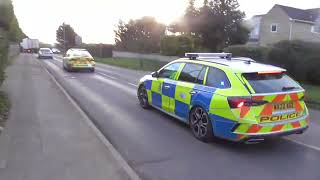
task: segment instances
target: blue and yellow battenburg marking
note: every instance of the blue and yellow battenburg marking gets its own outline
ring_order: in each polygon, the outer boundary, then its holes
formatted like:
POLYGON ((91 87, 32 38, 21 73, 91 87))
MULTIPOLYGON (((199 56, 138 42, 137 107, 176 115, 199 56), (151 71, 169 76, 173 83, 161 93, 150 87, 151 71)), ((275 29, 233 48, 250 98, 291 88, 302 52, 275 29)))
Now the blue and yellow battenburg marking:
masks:
MULTIPOLYGON (((149 103, 168 112, 177 116, 186 123, 188 123, 189 113, 192 107, 196 106, 200 106, 207 111, 211 120, 215 135, 216 136, 235 141, 239 141, 251 135, 264 135, 270 133, 293 130, 305 127, 309 125, 309 116, 296 122, 285 123, 281 124, 260 124, 266 121, 272 120, 276 118, 272 114, 271 104, 268 104, 262 107, 249 107, 243 106, 242 108, 234 109, 230 109, 228 102, 227 97, 233 95, 236 90, 238 95, 239 93, 247 96, 246 92, 242 91, 240 85, 242 84, 235 84, 240 81, 232 80, 232 75, 228 75, 233 85, 233 89, 218 89, 202 85, 198 85, 191 83, 172 80, 167 79, 147 80, 143 82, 147 91, 149 103), (257 116, 264 120, 258 123, 257 116), (193 95, 189 93, 193 91, 200 92, 193 95)), ((296 93, 284 95, 264 96, 253 98, 267 100, 274 103, 292 100, 295 104, 296 112, 298 112, 300 116, 308 114, 305 104, 300 98, 305 94, 303 92, 299 93, 296 93)))
POLYGON ((228 104, 220 105, 215 105, 212 103, 213 99, 218 100, 226 97, 215 94, 216 90, 215 88, 211 87, 184 82, 180 82, 172 80, 166 79, 158 79, 157 81, 147 80, 144 83, 148 95, 148 99, 149 103, 156 107, 160 108, 181 118, 184 122, 188 123, 189 113, 192 107, 196 106, 200 106, 206 109, 207 112, 209 112, 210 119, 214 119, 213 123, 213 127, 215 130, 215 135, 218 136, 230 139, 237 139, 237 135, 232 133, 228 133, 237 123, 225 117, 230 117, 232 115, 224 112, 223 113, 223 109, 218 108, 225 108, 228 104), (202 92, 196 94, 192 96, 190 92, 195 91, 202 92), (217 110, 212 110, 215 108, 217 110))

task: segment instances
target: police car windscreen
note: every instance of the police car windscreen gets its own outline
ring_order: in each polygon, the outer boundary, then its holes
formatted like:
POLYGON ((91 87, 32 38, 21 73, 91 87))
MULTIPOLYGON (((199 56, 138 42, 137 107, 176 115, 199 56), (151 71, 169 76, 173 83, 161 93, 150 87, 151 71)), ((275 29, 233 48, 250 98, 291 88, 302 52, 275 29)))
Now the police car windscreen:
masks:
POLYGON ((287 92, 302 90, 301 86, 291 78, 287 75, 285 73, 269 74, 248 73, 243 74, 243 75, 249 83, 255 92, 256 93, 269 93, 284 92, 289 91, 287 92))

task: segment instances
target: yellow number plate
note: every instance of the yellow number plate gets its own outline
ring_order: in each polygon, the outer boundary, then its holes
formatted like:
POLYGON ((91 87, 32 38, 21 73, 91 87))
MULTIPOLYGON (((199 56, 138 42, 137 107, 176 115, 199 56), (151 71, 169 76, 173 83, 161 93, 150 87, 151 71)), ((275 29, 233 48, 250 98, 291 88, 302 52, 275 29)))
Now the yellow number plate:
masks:
POLYGON ((283 103, 275 104, 273 109, 275 110, 273 111, 281 111, 291 109, 295 109, 295 106, 293 102, 288 102, 290 103, 283 103))

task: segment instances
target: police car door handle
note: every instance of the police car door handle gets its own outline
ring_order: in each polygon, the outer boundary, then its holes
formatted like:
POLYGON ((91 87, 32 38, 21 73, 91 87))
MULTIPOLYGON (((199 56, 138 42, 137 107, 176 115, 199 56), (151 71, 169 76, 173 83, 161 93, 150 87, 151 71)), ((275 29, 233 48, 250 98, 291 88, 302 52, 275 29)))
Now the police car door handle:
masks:
POLYGON ((193 95, 197 94, 199 92, 193 91, 191 91, 190 94, 193 95))
POLYGON ((170 89, 170 87, 171 86, 168 85, 164 86, 164 89, 170 89))

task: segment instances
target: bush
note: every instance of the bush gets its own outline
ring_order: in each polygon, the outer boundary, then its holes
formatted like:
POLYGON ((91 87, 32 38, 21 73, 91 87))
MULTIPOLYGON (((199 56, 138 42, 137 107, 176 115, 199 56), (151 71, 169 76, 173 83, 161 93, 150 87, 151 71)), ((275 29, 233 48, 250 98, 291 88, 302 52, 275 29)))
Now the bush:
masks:
POLYGON ((97 57, 104 58, 108 58, 113 56, 113 45, 105 44, 86 44, 81 47, 84 48, 88 50, 92 55, 92 56, 97 57))
POLYGON ((282 67, 287 70, 288 74, 289 74, 296 80, 306 83, 316 84, 320 85, 320 71, 318 70, 320 66, 320 43, 307 42, 301 41, 282 41, 275 44, 269 48, 265 47, 253 46, 238 45, 229 47, 224 49, 225 52, 231 52, 235 56, 249 57, 260 62, 271 64, 282 67))
POLYGON ((229 52, 233 54, 233 56, 246 57, 248 57, 260 62, 264 62, 263 63, 267 62, 268 52, 269 52, 269 48, 265 47, 257 46, 237 45, 232 45, 234 46, 230 46, 224 49, 225 52, 229 52))
POLYGON ((166 36, 162 38, 161 43, 161 54, 171 56, 184 56, 184 53, 193 51, 193 39, 189 36, 183 35, 179 35, 181 36, 166 36))
POLYGON ((272 64, 280 66, 287 69, 288 73, 296 79, 296 80, 309 83, 316 84, 320 84, 320 72, 318 69, 320 66, 320 43, 316 43, 300 41, 281 41, 273 46, 270 51, 268 55, 268 61, 272 64))

